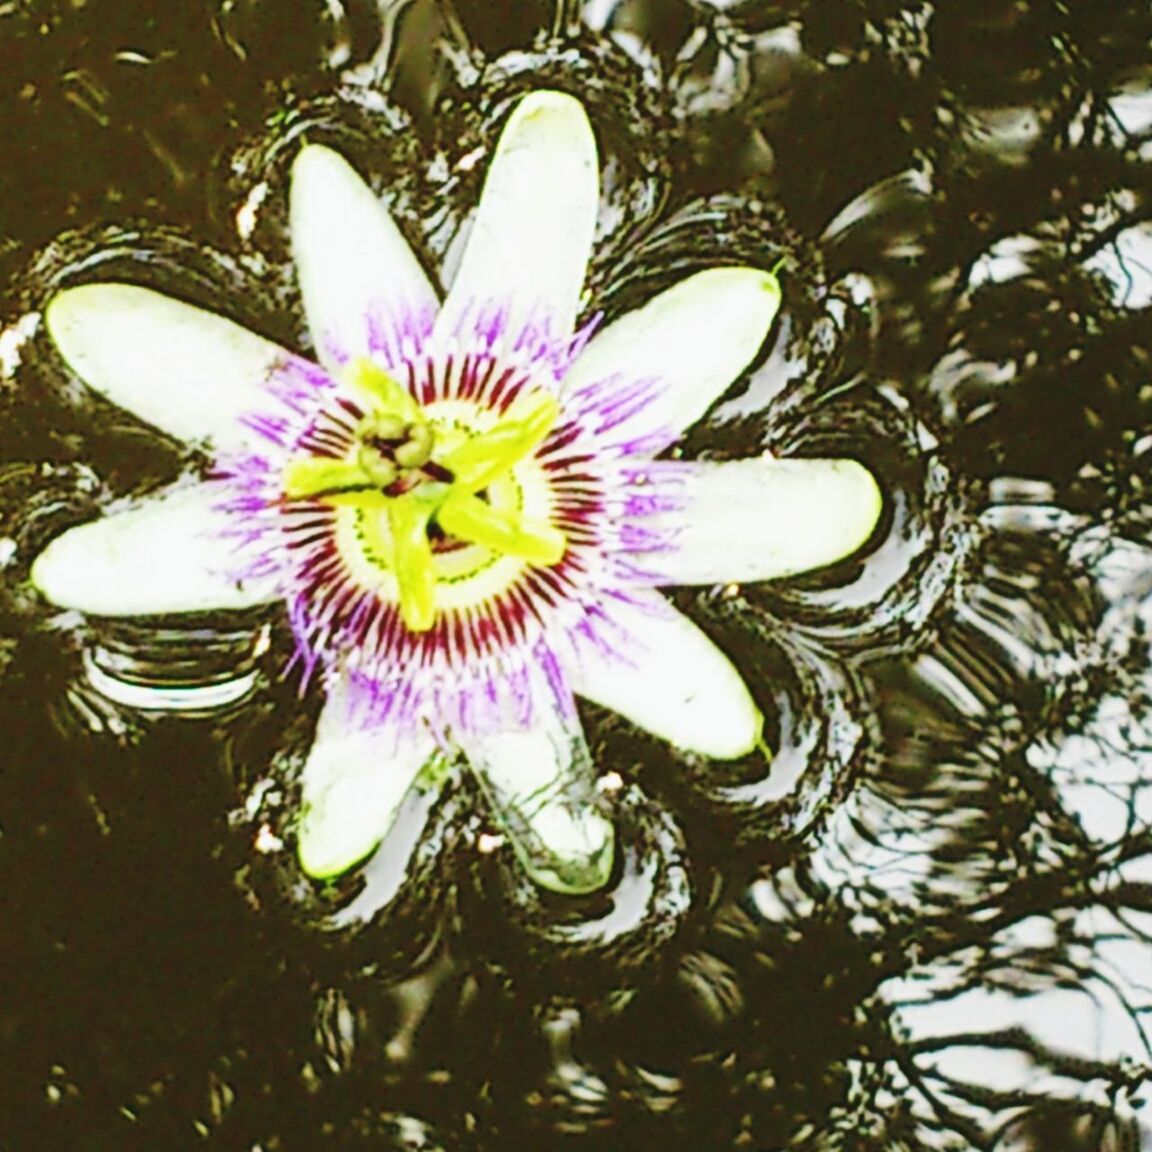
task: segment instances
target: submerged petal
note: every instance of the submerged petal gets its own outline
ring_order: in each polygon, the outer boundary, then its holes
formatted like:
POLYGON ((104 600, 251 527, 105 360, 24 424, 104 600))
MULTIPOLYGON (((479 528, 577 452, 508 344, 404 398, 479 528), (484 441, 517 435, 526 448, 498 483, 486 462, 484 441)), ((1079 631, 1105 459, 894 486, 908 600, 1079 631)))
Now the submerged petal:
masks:
POLYGON ((676 474, 680 510, 655 516, 648 522, 658 532, 667 532, 672 547, 638 556, 639 565, 653 574, 655 582, 670 585, 767 580, 792 575, 834 563, 852 554, 867 542, 876 527, 884 502, 874 477, 861 463, 847 459, 764 458, 718 463, 663 463, 656 467, 676 474))
POLYGON ((680 748, 719 759, 735 759, 752 751, 761 742, 763 719, 738 671, 707 635, 663 599, 657 592, 632 592, 632 603, 604 604, 606 636, 614 636, 618 642, 609 650, 587 643, 583 646, 577 666, 569 670, 575 692, 624 716, 638 726, 680 748))
POLYGON ((66 531, 48 544, 32 565, 31 581, 48 600, 62 607, 104 616, 126 616, 246 608, 273 600, 280 594, 274 577, 246 578, 237 575, 235 516, 219 509, 225 487, 215 481, 163 492, 134 507, 66 531))
POLYGON ((610 443, 623 443, 663 434, 669 442, 698 420, 757 354, 767 336, 782 299, 779 283, 773 273, 752 267, 725 267, 700 271, 663 292, 642 307, 621 317, 593 338, 567 374, 564 387, 570 397, 617 379, 623 384, 650 378, 654 383, 648 403, 636 406, 612 427, 610 443))
POLYGON ((317 352, 325 366, 333 371, 350 358, 381 354, 387 362, 407 323, 429 320, 439 302, 426 273, 385 207, 352 167, 337 153, 321 145, 306 145, 296 158, 292 171, 290 215, 292 246, 309 326, 317 352))
POLYGON ((594 232, 599 199, 599 171, 595 138, 582 106, 575 98, 560 92, 544 90, 526 95, 513 109, 496 147, 462 258, 435 329, 440 336, 449 336, 479 302, 489 301, 512 308, 509 327, 513 331, 527 318, 549 325, 551 335, 562 341, 573 331, 594 232))
POLYGON ((614 859, 614 828, 599 808, 592 760, 572 705, 538 709, 533 722, 469 737, 464 753, 483 784, 524 868, 533 881, 546 889, 567 894, 589 893, 603 887, 609 879, 614 859))
POLYGON ((347 689, 338 682, 324 705, 302 775, 302 810, 297 832, 299 861, 305 873, 321 880, 339 875, 356 865, 375 849, 391 829, 403 799, 423 767, 438 753, 431 735, 419 730, 399 732, 391 725, 357 728, 349 704, 347 689))
POLYGON ((283 349, 225 318, 143 287, 119 283, 93 283, 65 289, 50 300, 46 316, 49 333, 67 362, 92 389, 164 431, 185 440, 209 439, 216 449, 237 449, 258 442, 258 438, 240 418, 263 402, 267 380, 277 364, 289 356, 283 349))

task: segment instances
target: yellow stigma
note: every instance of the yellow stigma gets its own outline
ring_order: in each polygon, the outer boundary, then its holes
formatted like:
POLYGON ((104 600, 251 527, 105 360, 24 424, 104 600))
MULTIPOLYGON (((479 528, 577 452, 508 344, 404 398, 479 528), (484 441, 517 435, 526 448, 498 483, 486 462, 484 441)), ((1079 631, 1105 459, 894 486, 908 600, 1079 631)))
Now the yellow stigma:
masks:
POLYGON ((534 455, 556 425, 561 410, 554 396, 540 390, 522 392, 495 423, 480 431, 453 428, 448 436, 399 382, 369 360, 352 362, 346 377, 366 412, 355 432, 353 445, 343 459, 304 455, 290 459, 283 472, 283 490, 286 500, 313 500, 355 509, 364 541, 363 558, 393 574, 403 623, 415 633, 432 629, 438 613, 439 562, 433 540, 479 547, 485 555, 509 557, 545 567, 559 563, 568 545, 564 534, 545 518, 525 513, 520 501, 489 499, 509 486, 516 469, 534 455))

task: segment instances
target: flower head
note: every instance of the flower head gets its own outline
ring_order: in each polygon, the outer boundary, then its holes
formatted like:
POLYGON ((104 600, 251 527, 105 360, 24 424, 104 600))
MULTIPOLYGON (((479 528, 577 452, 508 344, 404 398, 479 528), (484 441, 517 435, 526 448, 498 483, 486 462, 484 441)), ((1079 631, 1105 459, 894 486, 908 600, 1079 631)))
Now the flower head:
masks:
POLYGON ((769 579, 827 564, 855 551, 873 531, 881 501, 871 474, 851 460, 749 459, 724 463, 687 462, 664 455, 761 349, 781 300, 776 277, 760 268, 722 267, 695 274, 599 332, 575 328, 599 199, 596 141, 579 102, 548 90, 521 99, 504 129, 444 303, 384 207, 339 154, 306 144, 293 165, 290 232, 317 361, 287 351, 221 317, 140 287, 102 282, 63 290, 48 305, 48 327, 63 356, 90 386, 172 434, 208 441, 217 462, 211 479, 169 490, 58 537, 37 559, 32 580, 52 602, 95 614, 130 615, 241 607, 284 599, 305 678, 318 677, 328 695, 303 773, 298 851, 307 873, 334 876, 363 859, 385 836, 405 794, 431 762, 460 754, 478 775, 526 867, 538 882, 561 891, 586 891, 604 884, 612 861, 612 826, 595 795, 595 774, 573 698, 580 694, 682 748, 720 759, 740 758, 762 744, 762 716, 728 656, 660 594, 661 586, 769 579))

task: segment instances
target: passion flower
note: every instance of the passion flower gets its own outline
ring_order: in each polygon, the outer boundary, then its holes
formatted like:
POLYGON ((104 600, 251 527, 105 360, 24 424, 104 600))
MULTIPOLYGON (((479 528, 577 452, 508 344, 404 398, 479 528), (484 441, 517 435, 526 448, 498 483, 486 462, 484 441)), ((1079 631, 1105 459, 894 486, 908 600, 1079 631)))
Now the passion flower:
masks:
POLYGON ((658 591, 662 586, 773 579, 834 562, 857 550, 872 533, 882 502, 872 475, 854 460, 754 458, 725 463, 681 461, 666 453, 761 350, 782 299, 774 274, 742 265, 700 271, 595 334, 575 328, 600 198, 596 141, 579 101, 555 91, 536 91, 518 102, 505 125, 444 303, 386 209, 342 157, 322 145, 304 145, 293 165, 290 198, 291 239, 316 359, 305 359, 215 314, 130 283, 94 283, 63 289, 47 305, 47 328, 66 361, 90 387, 174 436, 206 443, 216 462, 212 474, 63 533, 36 560, 31 579, 52 603, 96 615, 147 615, 229 609, 285 600, 305 680, 317 679, 327 697, 303 771, 297 848, 305 872, 324 879, 359 863, 385 837, 409 788, 435 785, 433 766, 460 755, 480 778, 519 856, 537 883, 575 893, 599 888, 611 872, 613 833, 573 697, 595 701, 686 751, 733 760, 762 749, 762 716, 730 659, 658 591))

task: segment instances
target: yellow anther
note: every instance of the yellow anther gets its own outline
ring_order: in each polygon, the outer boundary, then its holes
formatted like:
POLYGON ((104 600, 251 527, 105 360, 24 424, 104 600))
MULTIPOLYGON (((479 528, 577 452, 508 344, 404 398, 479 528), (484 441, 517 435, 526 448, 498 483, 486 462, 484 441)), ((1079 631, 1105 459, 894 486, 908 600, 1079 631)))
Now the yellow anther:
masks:
POLYGON ((346 379, 368 397, 376 414, 399 417, 405 423, 424 422, 421 408, 405 387, 385 370, 367 358, 358 358, 348 365, 346 379))
POLYGON ((373 487, 358 491, 326 493, 321 498, 325 504, 336 507, 352 507, 364 509, 381 511, 385 509, 393 498, 388 496, 377 488, 373 487))
POLYGON ((285 496, 292 499, 322 498, 336 493, 357 492, 371 486, 372 482, 358 463, 341 459, 311 456, 304 456, 291 460, 285 467, 283 475, 283 488, 285 496))
POLYGON ((387 506, 388 522, 393 545, 394 574, 398 585, 401 617, 408 628, 415 632, 426 632, 434 626, 436 615, 436 578, 433 555, 427 531, 432 509, 424 502, 408 495, 392 499, 387 506))
POLYGON ((499 553, 515 556, 546 567, 561 560, 566 548, 566 539, 559 530, 545 523, 494 508, 479 497, 454 490, 440 508, 436 517, 438 525, 449 535, 468 542, 481 545, 499 553))
POLYGON ((526 391, 520 393, 504 413, 504 420, 516 422, 523 425, 529 433, 537 437, 537 443, 542 442, 551 431, 559 418, 561 409, 558 399, 550 393, 542 390, 526 391))
POLYGON ((559 418, 560 406, 555 397, 542 390, 520 396, 509 408, 501 421, 487 431, 476 435, 445 456, 441 463, 453 474, 456 485, 471 493, 481 491, 533 452, 546 438, 559 418))

